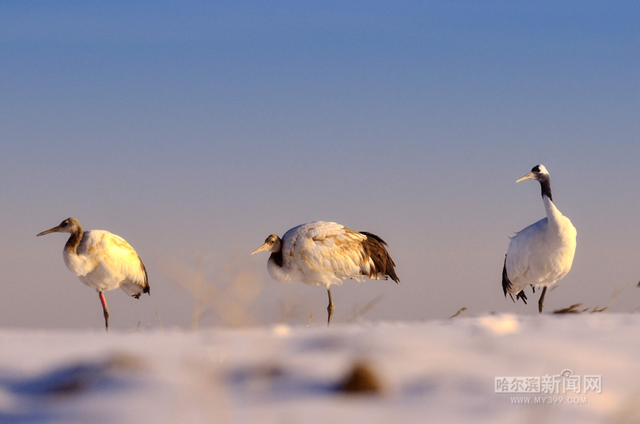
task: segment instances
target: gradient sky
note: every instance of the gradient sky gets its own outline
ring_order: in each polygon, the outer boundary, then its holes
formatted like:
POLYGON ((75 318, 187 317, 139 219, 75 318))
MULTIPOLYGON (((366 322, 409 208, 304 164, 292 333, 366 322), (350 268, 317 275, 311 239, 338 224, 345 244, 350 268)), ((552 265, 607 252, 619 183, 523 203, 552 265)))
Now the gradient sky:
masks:
POLYGON ((640 7, 636 1, 338 1, 312 3, 241 1, 207 2, 150 1, 124 2, 42 1, 0 2, 0 192, 2 200, 0 227, 0 327, 103 328, 99 296, 65 268, 62 258, 64 235, 34 236, 73 215, 88 229, 105 229, 122 236, 132 244, 148 268, 152 295, 135 301, 120 291, 107 293, 113 328, 158 327, 191 326, 193 296, 175 281, 192 282, 199 264, 209 292, 201 325, 270 324, 283 319, 296 324, 325 323, 326 290, 301 284, 284 285, 271 281, 266 270, 267 254, 248 256, 271 232, 281 235, 294 225, 315 220, 335 221, 353 229, 374 232, 387 241, 401 281, 348 282, 332 290, 336 307, 334 323, 349 322, 368 302, 376 303, 363 317, 373 320, 419 320, 448 317, 464 306, 470 316, 493 311, 535 314, 537 293, 528 306, 503 298, 500 274, 510 235, 545 216, 537 182, 514 182, 540 162, 549 169, 555 204, 578 228, 578 244, 573 269, 546 297, 547 311, 579 303, 629 311, 640 307, 640 294, 633 289, 640 278, 640 7))

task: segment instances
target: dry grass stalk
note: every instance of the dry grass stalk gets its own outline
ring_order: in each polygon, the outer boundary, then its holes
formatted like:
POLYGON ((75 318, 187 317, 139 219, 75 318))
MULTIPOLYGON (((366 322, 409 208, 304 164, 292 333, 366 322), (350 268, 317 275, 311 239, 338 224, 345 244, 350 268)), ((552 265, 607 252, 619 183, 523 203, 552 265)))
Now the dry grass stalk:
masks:
POLYGON ((571 307, 556 310, 552 313, 557 314, 581 313, 587 312, 594 313, 599 313, 604 311, 608 309, 608 306, 601 308, 598 306, 593 307, 592 309, 588 307, 580 309, 582 305, 581 303, 577 303, 570 306, 571 307))
POLYGON ((157 310, 155 310, 156 315, 160 326, 163 331, 164 329, 164 328, 162 320, 157 310))
POLYGON ((357 322, 363 322, 363 315, 369 311, 384 299, 384 295, 380 295, 370 301, 362 307, 357 307, 356 305, 356 310, 353 312, 352 317, 348 322, 350 323, 357 322))
POLYGON ((572 305, 567 308, 560 309, 553 312, 555 314, 562 314, 577 313, 581 313, 586 311, 590 308, 583 309, 579 309, 582 305, 581 303, 577 303, 572 305))
POLYGON ((189 292, 193 299, 193 306, 191 326, 192 330, 196 330, 199 326, 201 319, 212 313, 216 315, 229 326, 236 327, 256 325, 257 321, 249 311, 251 306, 255 301, 261 290, 262 285, 255 264, 245 255, 233 255, 227 259, 215 261, 216 257, 211 254, 200 254, 196 259, 195 269, 173 258, 165 259, 163 273, 189 292))
POLYGON ((467 307, 463 307, 459 309, 455 314, 450 317, 451 318, 449 319, 454 318, 458 316, 463 312, 467 310, 467 307))
POLYGON ((303 303, 298 296, 294 294, 295 295, 290 295, 278 301, 278 306, 279 306, 277 315, 274 320, 276 323, 288 323, 292 322, 297 323, 308 318, 307 310, 303 303))
MULTIPOLYGON (((632 291, 630 292, 621 308, 621 313, 625 309, 631 298, 635 292, 636 291, 632 289, 632 291)), ((640 282, 639 282, 635 285, 635 289, 636 288, 640 287, 640 282)))
POLYGON ((607 310, 608 308, 609 310, 609 306, 606 306, 602 308, 598 309, 598 306, 595 306, 591 311, 591 313, 599 313, 607 310))

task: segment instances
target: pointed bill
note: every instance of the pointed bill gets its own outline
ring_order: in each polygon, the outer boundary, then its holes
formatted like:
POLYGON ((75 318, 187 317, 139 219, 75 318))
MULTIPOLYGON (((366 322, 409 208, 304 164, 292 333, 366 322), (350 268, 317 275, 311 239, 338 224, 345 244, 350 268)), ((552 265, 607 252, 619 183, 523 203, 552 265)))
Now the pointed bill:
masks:
POLYGON ((251 255, 252 255, 259 252, 267 250, 270 250, 272 245, 268 243, 265 243, 257 249, 252 252, 251 255))
POLYGON ((42 232, 36 235, 37 236, 41 236, 56 232, 60 232, 60 226, 57 226, 42 232))
POLYGON ((526 180, 530 179, 534 179, 536 178, 536 174, 533 172, 531 172, 522 177, 517 180, 516 179, 516 183, 526 180))

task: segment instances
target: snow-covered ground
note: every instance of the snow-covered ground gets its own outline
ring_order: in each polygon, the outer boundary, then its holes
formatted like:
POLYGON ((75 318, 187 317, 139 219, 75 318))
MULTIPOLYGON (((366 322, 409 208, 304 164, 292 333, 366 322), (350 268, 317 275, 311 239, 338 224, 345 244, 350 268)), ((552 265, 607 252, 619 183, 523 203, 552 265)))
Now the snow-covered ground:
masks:
POLYGON ((155 331, 128 333, 0 330, 0 423, 329 423, 594 423, 640 422, 640 314, 598 314, 526 316, 493 315, 416 323, 394 323, 335 325, 330 328, 281 326, 240 330, 210 329, 195 332, 155 331), (370 394, 348 394, 337 389, 356 363, 364 364, 379 379, 381 391, 370 394), (530 388, 541 393, 497 393, 517 387, 523 390, 530 388))

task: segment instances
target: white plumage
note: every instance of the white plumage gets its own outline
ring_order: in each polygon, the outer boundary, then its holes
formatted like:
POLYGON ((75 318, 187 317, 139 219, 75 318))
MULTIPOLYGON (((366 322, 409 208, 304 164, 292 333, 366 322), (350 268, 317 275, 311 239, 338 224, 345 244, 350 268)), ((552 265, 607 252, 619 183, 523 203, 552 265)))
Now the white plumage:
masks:
POLYGON ((83 231, 82 226, 75 218, 71 217, 64 221, 58 226, 42 232, 36 236, 40 236, 56 232, 71 233, 63 251, 63 258, 68 269, 78 276, 84 284, 95 289, 99 294, 104 309, 105 325, 108 330, 109 312, 103 295, 103 291, 114 290, 120 287, 129 295, 138 299, 142 293, 150 293, 146 268, 134 249, 122 238, 107 231, 97 230, 83 231))
POLYGON ((400 282, 394 270, 395 265, 385 247, 386 243, 375 234, 354 231, 334 222, 316 221, 290 228, 281 239, 275 234, 270 235, 262 246, 255 250, 252 254, 267 250, 272 252, 267 265, 270 276, 280 283, 300 281, 306 284, 325 286, 329 294, 328 320, 330 324, 334 307, 330 290, 330 285, 341 285, 344 280, 349 279, 363 281, 367 278, 378 279, 392 278, 395 282, 400 282))
POLYGON ((539 312, 542 312, 547 287, 563 277, 570 271, 574 257, 576 245, 576 230, 569 219, 560 212, 553 203, 551 191, 549 174, 543 165, 536 165, 531 172, 515 182, 519 182, 528 179, 534 179, 540 182, 543 202, 547 216, 517 233, 511 239, 505 259, 502 282, 504 294, 521 299, 526 303, 525 287, 530 284, 534 289, 544 287, 539 302, 539 312))

